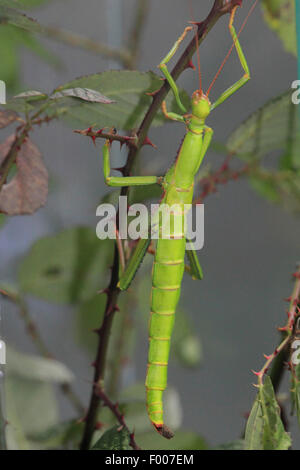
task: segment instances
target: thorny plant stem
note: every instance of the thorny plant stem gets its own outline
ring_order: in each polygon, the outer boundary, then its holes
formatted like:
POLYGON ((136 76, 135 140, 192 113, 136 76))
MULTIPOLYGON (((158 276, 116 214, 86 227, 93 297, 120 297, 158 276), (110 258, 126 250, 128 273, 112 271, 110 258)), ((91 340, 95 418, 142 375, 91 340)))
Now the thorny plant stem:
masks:
POLYGON ((111 142, 116 141, 120 143, 122 145, 127 144, 125 145, 136 147, 137 140, 137 136, 132 136, 130 137, 124 136, 110 132, 103 132, 103 128, 97 131, 94 131, 91 127, 85 130, 75 130, 73 131, 74 133, 86 136, 91 137, 94 142, 99 138, 106 139, 104 140, 109 139, 111 142))
MULTIPOLYGON (((106 360, 110 333, 113 321, 114 315, 117 309, 117 301, 119 294, 119 289, 117 288, 119 267, 119 259, 118 250, 115 244, 114 259, 110 283, 106 291, 107 295, 107 300, 103 322, 99 331, 99 339, 96 357, 93 385, 89 406, 85 419, 85 428, 80 448, 87 451, 90 447, 97 420, 97 416, 101 399, 97 393, 99 387, 103 389, 106 360)), ((227 2, 220 0, 215 0, 211 10, 206 19, 198 25, 198 42, 194 37, 185 50, 179 59, 172 72, 173 80, 177 80, 181 74, 189 65, 191 59, 197 48, 197 42, 201 44, 211 29, 223 15, 230 12, 235 5, 241 5, 241 0, 234 0, 227 2)), ((129 175, 139 151, 144 143, 153 120, 160 108, 162 103, 170 89, 171 88, 166 80, 160 90, 153 96, 153 100, 137 133, 137 148, 130 147, 124 171, 124 177, 129 175)), ((120 194, 125 197, 128 193, 129 187, 123 187, 120 194)))
MULTIPOLYGON (((46 345, 40 333, 29 312, 26 304, 23 298, 19 296, 0 289, 0 293, 6 298, 15 304, 18 308, 20 316, 23 320, 26 328, 26 330, 37 350, 42 356, 48 359, 54 359, 54 357, 49 350, 46 345)), ((74 409, 80 417, 84 412, 84 408, 79 399, 73 390, 69 383, 62 383, 60 387, 64 395, 68 398, 74 409)))
POLYGON ((134 434, 130 432, 129 428, 126 424, 124 417, 120 411, 118 405, 119 404, 114 404, 105 393, 101 387, 97 387, 96 392, 96 393, 103 403, 106 406, 110 409, 117 419, 123 429, 124 427, 128 432, 130 436, 130 441, 129 443, 131 447, 135 450, 140 450, 140 448, 135 441, 134 434))
MULTIPOLYGON (((291 337, 293 333, 293 329, 298 312, 298 306, 300 299, 300 265, 294 275, 296 279, 295 284, 292 295, 290 299, 290 305, 289 307, 287 324, 282 328, 278 329, 283 332, 285 336, 280 344, 270 356, 266 356, 266 361, 262 368, 259 372, 254 372, 258 379, 258 386, 262 386, 264 376, 268 371, 271 365, 275 359, 279 354, 284 352, 288 345, 291 337)), ((280 365, 283 367, 283 363, 280 365)), ((277 382, 277 387, 279 385, 277 382)), ((275 366, 278 367, 278 364, 275 366)))

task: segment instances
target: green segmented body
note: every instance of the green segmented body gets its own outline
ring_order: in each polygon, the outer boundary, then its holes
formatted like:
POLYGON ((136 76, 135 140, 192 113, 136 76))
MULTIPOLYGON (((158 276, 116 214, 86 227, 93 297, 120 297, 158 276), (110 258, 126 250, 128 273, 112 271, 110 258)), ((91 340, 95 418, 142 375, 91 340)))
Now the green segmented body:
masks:
POLYGON ((149 346, 148 365, 146 381, 147 399, 147 408, 150 419, 156 428, 163 428, 163 405, 162 401, 163 393, 167 385, 167 373, 171 336, 174 324, 176 308, 180 297, 181 284, 185 266, 184 262, 186 247, 186 241, 184 231, 179 227, 184 227, 184 205, 192 203, 193 197, 194 179, 203 158, 201 150, 203 142, 204 123, 192 117, 190 124, 197 128, 192 131, 188 130, 175 163, 166 175, 164 179, 165 194, 161 202, 171 207, 176 204, 179 213, 171 215, 170 234, 170 239, 161 239, 161 231, 162 227, 160 221, 160 237, 157 242, 152 279, 151 312, 149 327, 149 346), (177 218, 176 223, 173 218, 177 218))
MULTIPOLYGON (((192 204, 194 187, 194 179, 211 142, 213 131, 205 125, 206 119, 212 110, 221 104, 232 95, 250 79, 249 69, 233 24, 237 6, 231 12, 229 24, 229 28, 239 59, 244 71, 243 77, 222 93, 212 105, 201 89, 194 92, 191 101, 191 114, 188 114, 180 99, 178 88, 167 68, 166 64, 172 58, 186 34, 193 28, 187 27, 166 57, 162 61, 159 66, 169 84, 179 108, 183 111, 183 115, 168 112, 164 102, 162 107, 165 115, 169 119, 184 123, 187 131, 175 162, 164 177, 148 176, 120 177, 110 176, 110 148, 111 142, 107 139, 103 152, 103 166, 105 181, 109 186, 129 186, 159 184, 164 188, 164 194, 161 203, 166 205, 169 209, 171 216, 169 239, 162 237, 162 221, 158 222, 159 234, 153 269, 152 281, 151 312, 149 327, 149 346, 148 367, 146 380, 147 406, 149 418, 159 433, 168 438, 173 435, 164 424, 163 415, 163 392, 167 385, 167 371, 170 348, 170 343, 175 317, 175 312, 180 296, 181 282, 185 268, 184 261, 186 246, 186 240, 184 230, 184 205, 192 204), (174 204, 177 209, 172 213, 174 204)), ((138 244, 118 285, 121 290, 127 290, 149 246, 150 241, 142 239, 138 244)), ((190 264, 190 271, 194 279, 202 279, 202 271, 195 251, 187 251, 190 264)))

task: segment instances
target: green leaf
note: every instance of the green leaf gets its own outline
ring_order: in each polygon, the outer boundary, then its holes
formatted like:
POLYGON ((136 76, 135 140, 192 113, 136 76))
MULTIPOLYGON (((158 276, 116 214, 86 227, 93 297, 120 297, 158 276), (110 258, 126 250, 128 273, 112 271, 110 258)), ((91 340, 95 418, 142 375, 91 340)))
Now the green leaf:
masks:
POLYGON ((292 103, 292 92, 290 90, 284 94, 267 102, 264 106, 254 113, 241 124, 237 128, 230 136, 227 142, 227 146, 228 150, 240 158, 249 162, 261 160, 272 152, 277 151, 281 151, 283 155, 287 153, 290 155, 293 168, 300 169, 300 158, 299 154, 300 142, 297 106, 292 103))
POLYGON ((245 446, 245 442, 242 440, 238 440, 218 446, 215 450, 236 451, 244 450, 245 446))
POLYGON ((40 239, 36 242, 20 264, 19 275, 20 286, 23 291, 44 299, 51 302, 72 303, 89 299, 102 287, 104 277, 107 273, 107 268, 111 253, 110 247, 112 240, 99 240, 96 235, 95 230, 85 227, 78 227, 63 231, 56 235, 40 239))
POLYGON ((171 440, 163 439, 158 434, 155 430, 145 433, 136 435, 136 440, 141 448, 145 450, 208 450, 208 446, 204 438, 193 432, 189 431, 177 431, 174 436, 171 440))
POLYGON ((260 387, 246 426, 245 445, 245 450, 288 450, 291 445, 291 440, 289 434, 285 432, 283 424, 280 415, 280 409, 275 396, 273 386, 270 377, 267 376, 264 384, 260 387))
MULTIPOLYGON (((49 118, 60 114, 62 119, 73 128, 84 128, 92 126, 97 128, 112 127, 125 130, 131 130, 137 128, 143 119, 151 103, 152 98, 146 93, 150 93, 161 87, 161 78, 152 72, 121 71, 113 70, 80 78, 59 87, 54 91, 54 95, 63 97, 50 101, 48 108, 45 113, 49 118), (108 104, 90 102, 70 96, 61 96, 68 90, 87 89, 105 96, 114 103, 108 104)), ((5 107, 20 112, 28 112, 28 106, 34 106, 31 97, 24 99, 23 103, 15 99, 8 101, 5 107)), ((160 110, 153 122, 154 127, 161 125, 167 120, 160 110)), ((176 110, 176 102, 170 93, 166 103, 170 110, 176 110)), ((190 107, 190 100, 186 92, 180 91, 181 98, 186 107, 190 107)))
POLYGON ((261 109, 253 114, 231 134, 227 143, 228 151, 247 163, 247 174, 253 188, 261 195, 272 202, 280 204, 289 209, 300 212, 300 130, 297 106, 293 104, 291 90, 283 95, 266 103, 261 109))
POLYGON ((186 313, 182 309, 178 309, 176 313, 176 318, 174 330, 172 340, 172 346, 177 358, 184 366, 194 368, 192 367, 197 367, 202 363, 203 353, 201 343, 198 337, 194 334, 195 328, 192 327, 191 322, 186 313))
POLYGON ((42 449, 48 449, 57 450, 66 448, 71 449, 75 449, 79 448, 80 441, 82 437, 82 433, 84 429, 84 423, 77 419, 61 423, 60 423, 48 428, 46 431, 33 434, 29 434, 30 443, 35 447, 42 449))
POLYGON ((256 176, 254 173, 249 179, 250 183, 252 187, 258 194, 272 202, 276 203, 280 200, 278 192, 278 186, 277 186, 275 181, 271 178, 266 177, 266 179, 262 179, 260 175, 256 176))
POLYGON ((32 448, 29 438, 30 435, 46 432, 47 429, 58 424, 58 408, 54 391, 53 384, 58 383, 71 378, 70 372, 63 366, 54 361, 19 353, 9 348, 7 355, 5 390, 6 415, 9 424, 6 429, 7 441, 8 450, 24 450, 32 448))
POLYGON ((0 15, 2 23, 10 24, 27 31, 37 33, 41 33, 44 31, 43 27, 38 24, 38 22, 31 18, 30 18, 16 10, 9 7, 14 6, 12 1, 8 2, 2 0, 0 3, 0 15), (10 6, 4 6, 9 4, 10 6))
POLYGON ((299 428, 300 426, 300 364, 298 364, 294 366, 294 374, 292 375, 291 388, 291 393, 292 411, 292 415, 295 411, 296 412, 299 428))
POLYGON ((129 432, 124 427, 120 429, 120 426, 115 426, 107 431, 102 436, 93 447, 92 450, 130 450, 131 448, 129 445, 130 437, 129 432))
MULTIPOLYGON (((60 101, 51 107, 54 113, 57 105, 67 109, 62 118, 72 127, 77 127, 81 128, 93 126, 97 128, 108 127, 114 127, 125 130, 131 130, 139 126, 152 100, 147 94, 152 92, 160 88, 162 83, 160 77, 152 72, 145 73, 134 71, 118 71, 114 70, 92 75, 86 76, 70 82, 58 88, 57 92, 72 88, 87 88, 100 92, 116 103, 105 106, 98 104, 81 102, 73 98, 66 98, 59 100, 60 101)), ((161 125, 166 121, 161 111, 154 120, 154 125, 161 125)), ((189 107, 189 99, 186 93, 182 92, 181 94, 184 104, 189 107)), ((171 109, 175 106, 172 98, 172 102, 171 109)))
POLYGON ((0 8, 3 7, 19 9, 22 7, 21 3, 17 0, 0 0, 0 8))
POLYGON ((7 220, 7 218, 4 214, 0 214, 0 229, 3 228, 3 227, 5 224, 7 220))
POLYGON ((6 377, 6 407, 7 419, 10 424, 7 428, 7 435, 8 447, 10 450, 25 449, 29 448, 28 435, 46 431, 47 427, 54 426, 58 421, 58 408, 53 388, 48 384, 39 382, 29 381, 16 377, 6 377))
POLYGON ((19 69, 19 65, 16 48, 16 40, 13 33, 13 27, 9 25, 1 25, 0 30, 0 54, 1 58, 0 65, 0 75, 1 79, 6 83, 7 89, 13 89, 17 86, 18 80, 19 69))
POLYGON ((296 28, 296 21, 295 4, 294 0, 263 0, 262 5, 265 21, 274 32, 278 35, 287 51, 294 54, 296 57, 297 53, 296 28))
POLYGON ((71 371, 63 364, 58 361, 41 357, 30 355, 26 355, 8 347, 7 352, 7 358, 9 374, 31 381, 37 381, 61 384, 66 383, 70 383, 73 381, 74 377, 71 371))
POLYGON ((95 351, 98 341, 97 335, 93 332, 101 325, 103 318, 106 301, 106 296, 103 294, 99 294, 94 296, 86 301, 81 303, 77 312, 75 325, 76 329, 76 338, 81 345, 88 349, 88 351, 95 351))
POLYGON ((17 0, 17 3, 20 5, 19 8, 28 9, 34 8, 50 2, 52 0, 17 0))

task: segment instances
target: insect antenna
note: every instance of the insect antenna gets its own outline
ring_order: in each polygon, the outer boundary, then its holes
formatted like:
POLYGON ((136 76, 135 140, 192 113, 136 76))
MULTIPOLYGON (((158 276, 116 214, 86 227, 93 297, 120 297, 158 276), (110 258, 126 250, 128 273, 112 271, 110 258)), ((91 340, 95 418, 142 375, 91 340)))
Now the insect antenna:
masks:
POLYGON ((210 85, 206 94, 208 97, 216 81, 221 73, 233 50, 236 44, 236 43, 245 27, 259 0, 255 0, 255 1, 248 13, 237 35, 236 39, 233 43, 227 54, 220 67, 210 85))
POLYGON ((197 60, 198 73, 199 81, 199 90, 202 94, 202 80, 201 65, 200 56, 199 45, 198 30, 197 23, 194 18, 195 18, 193 8, 192 0, 189 0, 190 16, 192 20, 191 23, 194 24, 195 30, 195 40, 196 44, 197 60))

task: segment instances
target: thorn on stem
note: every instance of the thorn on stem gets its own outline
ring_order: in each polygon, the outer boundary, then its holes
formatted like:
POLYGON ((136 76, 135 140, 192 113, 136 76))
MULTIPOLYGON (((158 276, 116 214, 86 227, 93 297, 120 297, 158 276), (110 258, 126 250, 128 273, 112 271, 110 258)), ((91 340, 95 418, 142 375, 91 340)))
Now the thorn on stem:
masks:
POLYGON ((97 290, 97 294, 104 294, 108 295, 109 293, 109 289, 107 288, 103 289, 102 289, 98 291, 97 290))
POLYGON ((142 145, 145 146, 151 146, 156 149, 157 149, 157 146, 151 142, 151 141, 148 136, 147 136, 144 141, 142 145))
POLYGON ((190 68, 195 71, 196 69, 195 65, 193 64, 192 59, 190 59, 185 68, 186 69, 190 69, 190 68))
MULTIPOLYGON (((121 167, 113 168, 113 170, 121 172, 123 176, 124 176, 126 169, 124 165, 123 167, 121 167)), ((121 147, 125 144, 124 143, 120 143, 121 147)))
POLYGON ((159 93, 160 89, 157 90, 153 92, 147 92, 146 95, 151 97, 154 98, 155 98, 155 96, 159 93))
POLYGON ((271 355, 267 355, 265 354, 263 355, 266 360, 270 360, 273 356, 271 355))
POLYGON ((260 377, 261 377, 261 372, 257 372, 253 370, 252 371, 252 372, 255 376, 260 377))
POLYGON ((288 330, 287 326, 283 326, 285 327, 279 327, 276 329, 280 332, 286 332, 288 330))
POLYGON ((102 328, 101 327, 97 329, 93 329, 92 332, 98 335, 100 335, 102 331, 102 328))

